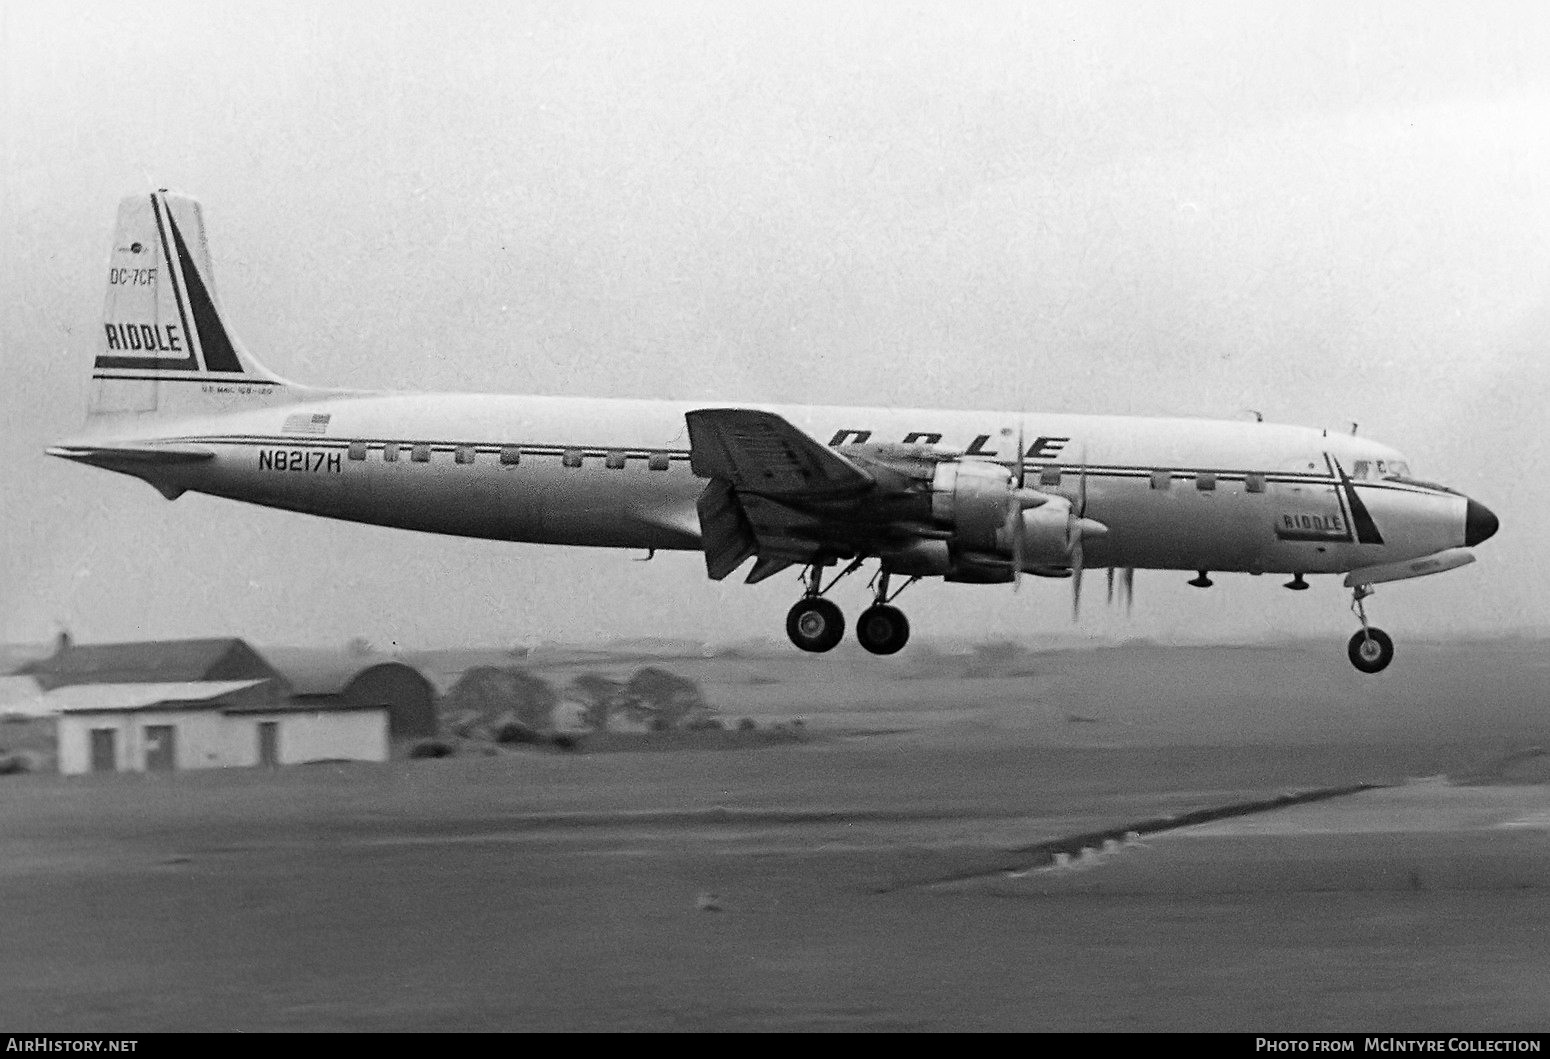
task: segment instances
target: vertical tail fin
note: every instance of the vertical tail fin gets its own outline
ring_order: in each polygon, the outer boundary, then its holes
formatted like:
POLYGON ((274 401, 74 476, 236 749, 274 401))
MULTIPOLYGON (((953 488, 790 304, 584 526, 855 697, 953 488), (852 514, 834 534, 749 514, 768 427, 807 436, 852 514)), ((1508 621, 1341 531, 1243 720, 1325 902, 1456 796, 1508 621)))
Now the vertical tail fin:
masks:
POLYGON ((200 204, 190 197, 162 190, 127 197, 120 202, 108 269, 103 328, 97 338, 89 419, 197 414, 298 400, 303 394, 265 368, 246 351, 230 330, 218 303, 200 204))

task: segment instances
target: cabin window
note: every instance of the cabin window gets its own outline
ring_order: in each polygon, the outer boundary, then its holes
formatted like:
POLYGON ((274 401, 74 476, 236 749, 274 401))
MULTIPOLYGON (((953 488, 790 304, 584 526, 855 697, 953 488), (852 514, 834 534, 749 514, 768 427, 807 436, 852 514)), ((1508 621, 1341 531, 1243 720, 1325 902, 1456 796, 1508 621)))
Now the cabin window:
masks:
POLYGON ((503 446, 500 452, 499 461, 502 465, 517 465, 520 463, 521 453, 520 448, 516 446, 503 446))
POLYGON ((1265 475, 1261 473, 1251 473, 1246 475, 1245 480, 1245 488, 1247 493, 1265 493, 1267 484, 1265 475))
POLYGON ((1165 491, 1171 488, 1172 476, 1171 471, 1161 470, 1151 471, 1150 480, 1150 488, 1154 490, 1161 490, 1165 491))
POLYGON ((367 456, 368 446, 366 442, 362 441, 351 442, 348 448, 348 459, 355 461, 365 460, 367 456))
POLYGON ((1212 491, 1216 489, 1217 475, 1213 472, 1199 472, 1196 477, 1196 488, 1200 491, 1212 491))
POLYGON ((655 471, 665 471, 669 469, 670 463, 670 458, 668 453, 653 453, 649 456, 648 463, 649 469, 655 471))
POLYGON ((466 445, 456 447, 455 454, 455 462, 459 464, 474 464, 476 451, 474 446, 466 445))
POLYGON ((384 444, 383 454, 385 462, 396 462, 399 457, 399 445, 392 443, 384 444))
POLYGON ((414 462, 429 462, 431 454, 431 446, 427 443, 419 443, 412 446, 411 459, 414 462))
POLYGON ((1039 482, 1040 486, 1058 486, 1061 484, 1062 474, 1060 467, 1044 468, 1040 473, 1039 482))
POLYGON ((583 460, 583 454, 581 450, 575 449, 568 449, 564 451, 562 458, 562 466, 569 468, 578 468, 582 466, 583 460))
POLYGON ((625 453, 617 451, 612 451, 607 454, 605 464, 608 469, 623 469, 626 464, 626 457, 625 453))

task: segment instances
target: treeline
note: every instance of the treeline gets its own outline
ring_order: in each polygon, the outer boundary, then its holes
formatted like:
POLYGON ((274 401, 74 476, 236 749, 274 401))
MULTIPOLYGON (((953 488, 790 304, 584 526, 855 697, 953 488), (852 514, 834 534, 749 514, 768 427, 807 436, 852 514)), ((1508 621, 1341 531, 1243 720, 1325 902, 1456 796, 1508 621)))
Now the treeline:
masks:
POLYGON ((467 670, 441 700, 442 721, 455 733, 466 738, 498 738, 514 724, 536 733, 554 731, 562 704, 575 703, 582 728, 601 733, 622 722, 654 731, 667 731, 719 725, 698 683, 656 666, 644 667, 625 680, 596 673, 583 673, 558 690, 551 682, 520 666, 482 666, 467 670))

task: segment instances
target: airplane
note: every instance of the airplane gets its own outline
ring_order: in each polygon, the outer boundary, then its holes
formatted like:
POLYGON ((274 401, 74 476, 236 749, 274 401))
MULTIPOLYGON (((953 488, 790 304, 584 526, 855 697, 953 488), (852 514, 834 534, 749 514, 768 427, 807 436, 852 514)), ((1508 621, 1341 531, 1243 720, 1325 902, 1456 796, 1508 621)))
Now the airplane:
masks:
POLYGON ((1378 584, 1440 573, 1469 564, 1500 523, 1486 506, 1450 488, 1418 479, 1402 453, 1363 436, 1261 422, 921 409, 802 406, 507 395, 375 392, 299 385, 268 371, 237 339, 218 300, 200 203, 163 189, 122 199, 109 258, 103 328, 96 336, 87 424, 81 436, 46 449, 52 456, 136 476, 172 500, 188 490, 297 512, 406 529, 514 542, 702 553, 709 578, 723 580, 751 560, 750 585, 797 566, 802 590, 787 618, 787 634, 802 651, 827 652, 844 638, 845 614, 828 596, 837 582, 875 561, 869 605, 856 620, 857 640, 877 656, 897 653, 911 634, 897 595, 921 579, 1018 587, 1023 574, 1070 579, 1075 616, 1085 569, 1105 569, 1111 603, 1116 581, 1128 606, 1137 569, 1193 571, 1191 585, 1208 589, 1213 572, 1292 575, 1285 588, 1304 591, 1309 575, 1343 575, 1360 628, 1348 643, 1348 658, 1363 673, 1381 672, 1393 659, 1393 639, 1368 622, 1364 603, 1378 584))

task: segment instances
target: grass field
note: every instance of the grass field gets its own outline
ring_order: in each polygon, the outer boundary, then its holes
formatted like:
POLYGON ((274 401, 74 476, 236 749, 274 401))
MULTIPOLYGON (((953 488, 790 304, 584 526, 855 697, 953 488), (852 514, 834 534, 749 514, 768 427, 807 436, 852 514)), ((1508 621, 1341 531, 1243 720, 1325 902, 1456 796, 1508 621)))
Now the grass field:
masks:
MULTIPOLYGON (((1389 674, 1363 679, 1326 648, 1122 648, 891 664, 839 656, 653 660, 701 681, 726 718, 804 719, 811 739, 746 748, 660 747, 653 753, 524 750, 438 760, 187 774, 0 777, 0 898, 9 915, 0 960, 0 1025, 31 1030, 278 1029, 1476 1029, 1541 1028, 1550 1007, 1550 789, 1536 745, 1550 745, 1539 651, 1524 645, 1408 649, 1389 674), (1273 793, 1361 782, 1398 785, 1332 801, 1163 834, 1070 864, 1008 875, 1032 845, 1066 835, 1273 793)), ((592 658, 539 664, 556 683, 581 667, 629 672, 640 660, 592 658)))

